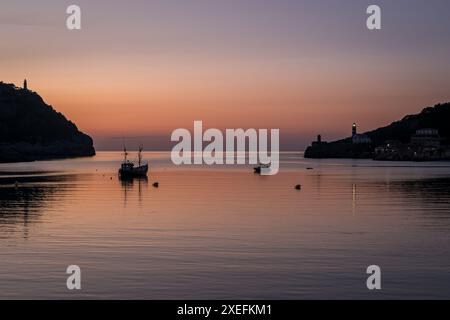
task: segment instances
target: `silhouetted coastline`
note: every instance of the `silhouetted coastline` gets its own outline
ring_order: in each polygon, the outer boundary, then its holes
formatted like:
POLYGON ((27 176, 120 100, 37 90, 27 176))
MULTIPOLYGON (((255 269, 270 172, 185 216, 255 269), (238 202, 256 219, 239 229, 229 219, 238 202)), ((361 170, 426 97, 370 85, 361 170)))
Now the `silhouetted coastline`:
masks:
POLYGON ((353 124, 353 129, 352 136, 348 138, 332 142, 322 141, 322 137, 319 135, 317 140, 305 151, 305 158, 342 158, 367 159, 397 161, 423 161, 450 160, 450 128, 448 125, 450 118, 450 103, 445 103, 423 109, 421 113, 414 115, 408 115, 401 120, 384 127, 362 134, 358 134, 356 130, 356 124, 353 124))
POLYGON ((23 89, 11 84, 0 83, 0 163, 15 162, 23 162, 78 157, 95 156, 95 151, 92 138, 78 130, 75 124, 66 119, 62 114, 57 112, 50 106, 46 104, 38 94, 29 90, 25 80, 23 89))

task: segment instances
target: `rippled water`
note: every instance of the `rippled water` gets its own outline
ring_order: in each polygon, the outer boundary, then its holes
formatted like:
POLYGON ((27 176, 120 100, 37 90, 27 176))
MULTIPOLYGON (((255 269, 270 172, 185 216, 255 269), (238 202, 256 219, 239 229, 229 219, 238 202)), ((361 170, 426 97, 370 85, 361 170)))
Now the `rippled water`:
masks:
POLYGON ((148 181, 120 182, 115 173, 121 159, 120 153, 101 153, 94 158, 17 164, 0 164, 0 298, 75 298, 206 299, 248 298, 261 299, 354 298, 450 298, 450 163, 395 163, 364 160, 305 160, 300 153, 282 153, 281 170, 277 176, 265 177, 254 175, 250 167, 176 167, 170 164, 169 153, 149 153, 145 155, 152 165, 148 181), (366 267, 376 264, 382 268, 382 290, 376 293, 366 289, 366 267), (75 264, 82 268, 82 291, 71 292, 66 289, 66 267, 75 264), (156 189, 151 185, 157 180, 161 187, 156 189), (302 191, 295 190, 294 185, 301 183, 302 191))

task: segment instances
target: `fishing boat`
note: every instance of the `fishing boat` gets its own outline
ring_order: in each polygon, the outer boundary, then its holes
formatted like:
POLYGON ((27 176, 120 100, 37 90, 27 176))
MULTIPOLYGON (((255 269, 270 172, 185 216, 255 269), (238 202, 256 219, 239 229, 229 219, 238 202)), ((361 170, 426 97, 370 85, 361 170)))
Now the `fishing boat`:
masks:
POLYGON ((134 166, 136 165, 128 159, 128 153, 126 149, 126 147, 124 147, 124 160, 121 165, 121 167, 119 170, 119 176, 122 178, 138 178, 147 177, 148 169, 148 164, 142 164, 142 155, 143 147, 142 144, 139 148, 138 159, 138 166, 134 166))
POLYGON ((266 171, 269 171, 271 166, 270 162, 269 164, 261 164, 261 163, 256 167, 254 168, 254 172, 258 174, 260 174, 266 171))

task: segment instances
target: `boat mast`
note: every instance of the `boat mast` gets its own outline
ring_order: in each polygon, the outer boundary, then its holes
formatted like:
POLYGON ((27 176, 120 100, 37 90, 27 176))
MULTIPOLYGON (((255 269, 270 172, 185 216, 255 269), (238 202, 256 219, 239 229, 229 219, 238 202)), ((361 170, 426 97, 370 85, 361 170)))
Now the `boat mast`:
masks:
POLYGON ((127 157, 128 155, 125 145, 124 148, 124 163, 128 162, 127 161, 127 157))
POLYGON ((142 158, 143 145, 142 144, 139 146, 138 161, 138 165, 141 166, 142 158))

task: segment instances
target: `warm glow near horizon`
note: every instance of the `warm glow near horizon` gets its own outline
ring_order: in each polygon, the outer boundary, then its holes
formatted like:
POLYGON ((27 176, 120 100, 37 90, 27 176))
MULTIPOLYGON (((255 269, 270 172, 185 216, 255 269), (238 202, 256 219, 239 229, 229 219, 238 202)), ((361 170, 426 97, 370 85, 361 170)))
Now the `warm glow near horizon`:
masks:
POLYGON ((220 128, 279 128, 287 148, 301 147, 318 133, 331 140, 350 133, 352 122, 357 121, 362 131, 385 125, 408 114, 419 112, 423 107, 450 100, 449 23, 446 18, 450 5, 441 1, 380 1, 383 9, 383 30, 370 33, 365 27, 365 2, 351 0, 340 4, 328 1, 247 1, 243 4, 234 2, 189 1, 177 4, 164 1, 136 1, 131 5, 124 1, 78 1, 83 11, 83 30, 70 32, 65 27, 65 4, 48 0, 38 4, 21 1, 1 5, 0 24, 1 43, 0 80, 20 85, 25 77, 29 80, 29 86, 81 129, 95 138, 143 136, 168 136, 176 127, 192 128, 193 120, 202 120, 206 126, 220 128))

